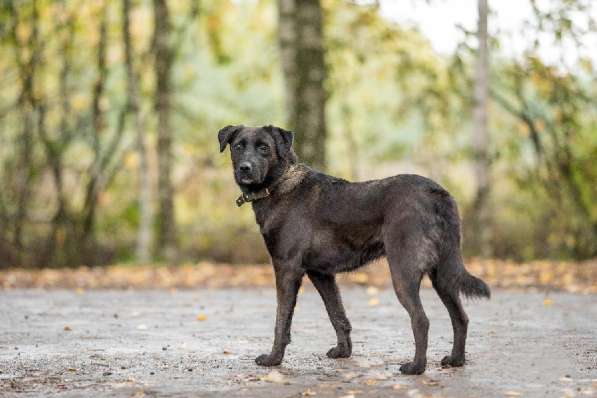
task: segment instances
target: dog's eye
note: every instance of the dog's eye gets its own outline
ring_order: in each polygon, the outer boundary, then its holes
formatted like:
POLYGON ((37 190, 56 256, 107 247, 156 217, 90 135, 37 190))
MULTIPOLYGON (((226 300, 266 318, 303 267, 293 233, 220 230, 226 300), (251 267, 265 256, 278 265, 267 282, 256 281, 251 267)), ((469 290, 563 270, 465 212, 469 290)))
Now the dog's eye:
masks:
POLYGON ((269 146, 265 145, 259 145, 258 148, 259 151, 263 153, 268 153, 269 151, 269 146))
POLYGON ((234 145, 233 149, 236 150, 242 150, 244 146, 242 143, 238 143, 234 145))

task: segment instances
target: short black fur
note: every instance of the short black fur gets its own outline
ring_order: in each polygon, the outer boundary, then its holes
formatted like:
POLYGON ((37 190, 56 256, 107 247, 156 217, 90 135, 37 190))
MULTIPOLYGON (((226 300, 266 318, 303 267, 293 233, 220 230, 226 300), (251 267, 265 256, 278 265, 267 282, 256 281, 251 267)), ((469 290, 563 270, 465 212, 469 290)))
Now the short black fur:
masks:
POLYGON ((230 144, 235 180, 246 197, 254 199, 252 206, 275 270, 278 306, 272 351, 255 359, 259 365, 272 366, 280 364, 290 340, 290 327, 297 294, 305 273, 320 293, 337 336, 337 345, 328 352, 330 358, 350 357, 352 350, 350 321, 346 317, 334 274, 353 270, 383 256, 388 257, 394 289, 399 300, 410 315, 416 349, 413 361, 403 364, 400 370, 406 374, 421 374, 425 370, 429 322, 420 301, 419 290, 422 275, 427 274, 450 315, 454 334, 453 352, 442 360, 442 366, 462 366, 465 361, 465 345, 468 323, 459 295, 489 297, 491 292, 485 283, 467 272, 462 261, 460 242, 460 222, 456 204, 450 194, 435 182, 417 175, 399 175, 379 180, 354 183, 324 174, 298 162, 292 147, 293 133, 274 126, 257 127, 227 126, 218 133, 221 152, 230 144))

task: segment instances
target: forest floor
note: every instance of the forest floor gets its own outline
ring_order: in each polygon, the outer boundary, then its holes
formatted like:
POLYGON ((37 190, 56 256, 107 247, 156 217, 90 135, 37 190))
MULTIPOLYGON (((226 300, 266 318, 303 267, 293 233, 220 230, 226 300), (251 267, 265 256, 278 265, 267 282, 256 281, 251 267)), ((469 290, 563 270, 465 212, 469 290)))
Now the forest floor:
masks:
POLYGON ((442 369, 438 362, 451 348, 452 332, 447 312, 432 289, 422 289, 422 298, 431 323, 427 372, 421 376, 402 376, 398 366, 411 358, 414 348, 409 319, 390 289, 369 285, 345 286, 342 290, 347 313, 353 325, 353 355, 351 359, 331 360, 324 354, 336 341, 319 296, 307 282, 300 295, 293 325, 293 340, 280 367, 272 369, 255 366, 254 358, 270 349, 275 312, 275 291, 270 287, 201 287, 193 289, 128 289, 88 290, 76 285, 69 289, 5 287, 0 294, 0 397, 56 396, 61 397, 90 396, 125 397, 159 396, 244 397, 446 397, 580 397, 597 395, 597 295, 552 291, 494 289, 491 301, 466 301, 465 306, 470 318, 466 366, 458 369, 442 369))
MULTIPOLYGON (((31 288, 56 288, 77 289, 78 292, 89 289, 195 289, 199 287, 217 288, 230 287, 272 287, 274 279, 271 264, 245 265, 217 264, 207 262, 201 262, 197 264, 183 264, 176 266, 119 264, 103 267, 21 269, 17 268, 0 271, 0 289, 31 288)), ((466 263, 466 268, 473 274, 480 277, 494 288, 505 288, 547 292, 556 291, 565 291, 574 293, 597 294, 597 259, 579 262, 537 261, 522 263, 500 260, 489 260, 469 259, 466 263)), ((390 285, 389 269, 385 260, 380 260, 357 271, 339 275, 340 284, 385 287, 390 285)), ((426 277, 423 281, 423 286, 430 287, 430 282, 426 277)))

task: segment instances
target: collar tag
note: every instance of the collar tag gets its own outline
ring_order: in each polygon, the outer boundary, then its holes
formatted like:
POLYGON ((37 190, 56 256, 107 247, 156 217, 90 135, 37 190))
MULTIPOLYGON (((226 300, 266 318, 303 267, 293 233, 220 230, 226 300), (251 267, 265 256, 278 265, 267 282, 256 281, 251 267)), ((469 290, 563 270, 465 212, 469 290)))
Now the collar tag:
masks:
POLYGON ((236 200, 236 203, 238 207, 242 206, 245 203, 251 202, 268 197, 270 193, 269 189, 265 188, 264 190, 258 192, 246 194, 242 193, 236 200))

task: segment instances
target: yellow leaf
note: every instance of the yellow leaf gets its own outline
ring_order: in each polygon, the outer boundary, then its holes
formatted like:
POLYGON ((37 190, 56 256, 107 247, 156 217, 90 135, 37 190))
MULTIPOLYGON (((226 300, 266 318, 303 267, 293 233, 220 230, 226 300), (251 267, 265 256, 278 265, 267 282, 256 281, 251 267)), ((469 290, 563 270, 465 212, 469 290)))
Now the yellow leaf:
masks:
POLYGON ((378 298, 376 297, 371 297, 373 298, 369 299, 368 304, 370 306, 375 306, 379 305, 380 302, 378 298))
POLYGON ((273 370, 267 375, 261 378, 261 380, 274 383, 283 383, 285 382, 285 378, 283 374, 276 370, 273 370))
POLYGON ((207 320, 207 317, 205 313, 199 313, 196 318, 199 321, 203 321, 207 320))
POLYGON ((545 298, 543 301, 544 306, 548 307, 549 306, 553 305, 553 300, 549 298, 545 298))
POLYGON ((138 167, 139 162, 139 158, 138 153, 133 151, 128 151, 130 152, 127 152, 123 159, 125 167, 129 169, 134 169, 138 167))
POLYGON ((368 295, 373 296, 377 295, 379 293, 379 289, 377 287, 373 286, 369 286, 366 291, 368 295))
POLYGON ((357 272, 351 275, 351 279, 356 283, 363 284, 367 283, 368 279, 368 275, 365 273, 361 272, 357 272))

